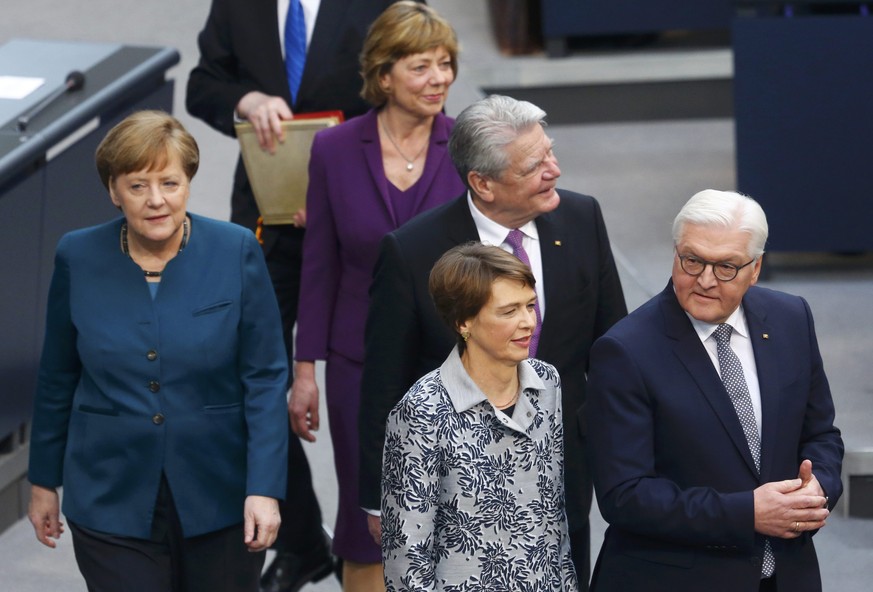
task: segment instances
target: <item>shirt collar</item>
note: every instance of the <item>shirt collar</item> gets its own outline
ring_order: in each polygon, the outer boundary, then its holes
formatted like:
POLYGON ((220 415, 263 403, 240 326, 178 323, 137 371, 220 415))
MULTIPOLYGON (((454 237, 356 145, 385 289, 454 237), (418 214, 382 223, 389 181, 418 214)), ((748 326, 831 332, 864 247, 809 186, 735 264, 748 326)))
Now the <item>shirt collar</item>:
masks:
MULTIPOLYGON (((456 412, 460 413, 470 409, 483 401, 487 401, 487 397, 469 376, 461 361, 457 345, 449 355, 440 368, 440 377, 456 412)), ((527 360, 519 364, 519 385, 522 392, 531 390, 540 391, 545 390, 545 384, 527 360)))
MULTIPOLYGON (((737 308, 728 318, 725 322, 733 328, 733 332, 739 334, 740 336, 748 338, 749 334, 742 303, 737 308)), ((696 319, 686 312, 686 313, 699 337, 703 341, 709 338, 719 325, 702 321, 696 319)))
MULTIPOLYGON (((504 243, 507 235, 511 229, 503 226, 487 217, 474 205, 471 194, 468 190, 467 195, 467 202, 475 225, 478 231, 481 243, 498 246, 504 243)), ((531 220, 519 228, 528 238, 538 240, 538 233, 535 221, 531 220)))

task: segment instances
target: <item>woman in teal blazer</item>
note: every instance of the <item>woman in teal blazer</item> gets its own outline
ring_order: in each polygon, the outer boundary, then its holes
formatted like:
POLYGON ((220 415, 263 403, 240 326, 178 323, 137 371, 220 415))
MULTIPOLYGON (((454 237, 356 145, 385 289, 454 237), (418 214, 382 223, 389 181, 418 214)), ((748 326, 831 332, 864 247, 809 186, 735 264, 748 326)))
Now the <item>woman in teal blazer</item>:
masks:
POLYGON ((186 213, 189 184, 200 162, 196 142, 173 117, 156 111, 133 114, 109 132, 97 151, 97 170, 124 218, 67 234, 58 245, 48 303, 46 335, 33 416, 29 478, 33 485, 30 514, 38 540, 51 547, 62 532, 56 487, 64 485, 63 510, 71 525, 78 564, 91 590, 256 590, 264 552, 274 540, 279 523, 277 500, 284 496, 287 446, 285 398, 287 366, 277 305, 260 248, 250 230, 186 213))

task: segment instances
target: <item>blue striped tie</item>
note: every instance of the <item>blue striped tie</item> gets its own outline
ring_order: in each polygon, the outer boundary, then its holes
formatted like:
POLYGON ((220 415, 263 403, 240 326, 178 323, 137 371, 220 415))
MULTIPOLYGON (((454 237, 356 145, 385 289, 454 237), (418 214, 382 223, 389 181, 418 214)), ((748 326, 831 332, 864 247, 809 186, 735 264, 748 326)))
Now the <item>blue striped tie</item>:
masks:
POLYGON ((285 65, 292 102, 292 106, 296 102, 306 59, 306 26, 302 6, 299 0, 290 0, 285 26, 284 36, 285 44, 285 65))

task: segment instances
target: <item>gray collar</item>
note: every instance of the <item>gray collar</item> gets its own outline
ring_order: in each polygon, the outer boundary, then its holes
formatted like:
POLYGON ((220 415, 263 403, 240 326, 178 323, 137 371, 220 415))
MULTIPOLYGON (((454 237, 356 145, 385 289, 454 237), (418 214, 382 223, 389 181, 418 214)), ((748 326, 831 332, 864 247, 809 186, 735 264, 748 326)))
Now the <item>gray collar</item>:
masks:
MULTIPOLYGON (((487 402, 487 397, 469 376, 461 361, 457 345, 449 355, 440 368, 441 379, 456 412, 460 413, 467 410, 484 401, 487 402)), ((523 395, 529 390, 540 391, 545 390, 545 384, 527 360, 519 364, 519 384, 523 395)), ((524 397, 519 396, 519 402, 524 397)))

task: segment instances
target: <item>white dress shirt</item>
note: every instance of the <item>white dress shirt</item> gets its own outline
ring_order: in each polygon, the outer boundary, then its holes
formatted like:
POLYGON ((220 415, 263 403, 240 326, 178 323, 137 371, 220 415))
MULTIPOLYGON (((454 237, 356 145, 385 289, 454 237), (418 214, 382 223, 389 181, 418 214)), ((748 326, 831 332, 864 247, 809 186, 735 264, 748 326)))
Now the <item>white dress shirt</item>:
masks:
MULTIPOLYGON (((535 289, 541 316, 541 322, 545 318, 546 302, 544 290, 543 271, 540 242, 536 225, 533 220, 518 228, 524 235, 522 245, 528 256, 532 272, 536 281, 535 289)), ((504 241, 511 229, 503 226, 486 217, 473 203, 470 193, 468 192, 467 199, 469 208, 481 242, 485 244, 497 246, 508 252, 512 253, 512 247, 504 241)))
MULTIPOLYGON (((726 322, 733 328, 731 335, 730 345, 740 361, 750 396, 760 437, 762 416, 761 407, 761 395, 753 349, 742 305, 730 315, 726 322)), ((718 325, 700 321, 688 315, 714 366, 720 375, 716 340, 712 335, 718 325)))

